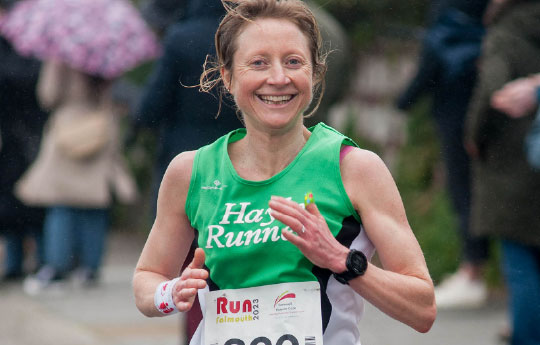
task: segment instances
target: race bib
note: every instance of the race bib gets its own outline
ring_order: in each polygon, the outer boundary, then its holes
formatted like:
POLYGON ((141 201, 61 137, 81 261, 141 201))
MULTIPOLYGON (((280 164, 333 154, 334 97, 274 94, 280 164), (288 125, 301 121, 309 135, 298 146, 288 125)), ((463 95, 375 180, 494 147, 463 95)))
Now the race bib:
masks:
POLYGON ((298 283, 286 283, 249 288, 221 290, 210 292, 205 295, 206 308, 205 319, 205 345, 322 345, 322 323, 320 303, 320 286, 318 282, 302 282, 298 283))

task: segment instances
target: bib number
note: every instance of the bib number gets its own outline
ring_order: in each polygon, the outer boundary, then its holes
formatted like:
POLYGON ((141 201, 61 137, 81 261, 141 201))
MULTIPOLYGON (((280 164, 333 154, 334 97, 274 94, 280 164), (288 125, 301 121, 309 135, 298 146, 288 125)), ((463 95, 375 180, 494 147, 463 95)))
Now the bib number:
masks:
POLYGON ((303 282, 299 283, 287 283, 240 289, 221 290, 210 292, 205 295, 206 308, 205 313, 205 345, 322 345, 322 321, 320 305, 320 287, 318 282, 303 282))
MULTIPOLYGON (((289 334, 285 334, 278 339, 275 345, 299 345, 298 339, 294 336, 289 334)), ((271 340, 266 337, 263 336, 253 339, 249 345, 258 345, 262 344, 267 345, 274 345, 271 340)), ((235 339, 230 339, 226 341, 224 345, 247 345, 244 341, 240 339, 234 338, 235 339)))

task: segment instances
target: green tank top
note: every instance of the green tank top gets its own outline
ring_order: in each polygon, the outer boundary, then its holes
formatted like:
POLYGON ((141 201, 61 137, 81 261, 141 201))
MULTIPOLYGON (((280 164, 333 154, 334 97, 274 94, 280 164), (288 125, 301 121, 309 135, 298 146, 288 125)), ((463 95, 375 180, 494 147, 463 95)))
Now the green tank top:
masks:
POLYGON ((236 172, 228 156, 227 145, 243 138, 246 133, 245 129, 238 129, 220 138, 213 143, 198 150, 194 158, 192 175, 186 205, 186 213, 198 235, 198 246, 205 250, 206 258, 205 263, 210 273, 209 284, 210 290, 251 287, 288 282, 314 281, 318 279, 317 268, 303 255, 299 249, 281 236, 281 232, 285 225, 271 217, 268 204, 272 194, 285 197, 303 205, 306 192, 313 192, 315 203, 326 220, 333 235, 348 248, 360 230, 360 219, 346 193, 342 182, 339 165, 340 148, 343 144, 356 146, 355 142, 323 123, 309 129, 312 133, 304 147, 287 167, 270 179, 262 181, 251 181, 241 178, 236 172))

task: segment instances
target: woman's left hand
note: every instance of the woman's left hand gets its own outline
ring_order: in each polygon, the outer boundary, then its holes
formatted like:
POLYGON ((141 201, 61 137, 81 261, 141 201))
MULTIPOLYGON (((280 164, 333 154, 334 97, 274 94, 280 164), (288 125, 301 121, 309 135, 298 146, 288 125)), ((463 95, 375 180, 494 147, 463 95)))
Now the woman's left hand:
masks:
POLYGON ((332 234, 324 218, 320 213, 314 202, 308 204, 305 209, 295 202, 285 198, 276 196, 272 196, 269 204, 272 216, 293 230, 282 230, 283 237, 299 248, 302 253, 315 265, 323 268, 327 268, 336 273, 340 273, 346 270, 345 262, 349 250, 344 246, 338 242, 332 234))

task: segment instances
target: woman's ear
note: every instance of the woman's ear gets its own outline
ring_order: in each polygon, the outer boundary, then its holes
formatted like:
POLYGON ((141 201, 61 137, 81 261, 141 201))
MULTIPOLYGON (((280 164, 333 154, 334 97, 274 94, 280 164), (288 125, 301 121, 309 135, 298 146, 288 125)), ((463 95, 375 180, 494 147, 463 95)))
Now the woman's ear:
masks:
POLYGON ((231 72, 223 67, 221 67, 220 70, 221 77, 224 85, 228 92, 230 93, 231 79, 231 72))

